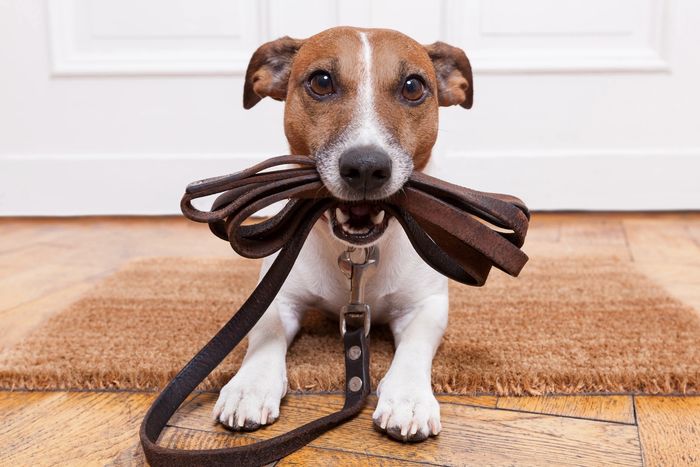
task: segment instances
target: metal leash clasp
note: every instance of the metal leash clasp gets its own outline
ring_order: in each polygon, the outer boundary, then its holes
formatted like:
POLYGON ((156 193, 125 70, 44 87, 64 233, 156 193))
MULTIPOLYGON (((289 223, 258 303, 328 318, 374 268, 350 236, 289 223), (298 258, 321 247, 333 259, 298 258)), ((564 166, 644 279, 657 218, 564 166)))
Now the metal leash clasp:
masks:
POLYGON ((348 326, 348 322, 352 322, 357 326, 360 322, 364 328, 365 335, 368 336, 370 329, 370 306, 364 302, 364 289, 367 279, 367 271, 376 267, 379 259, 379 250, 374 247, 363 248, 364 258, 359 262, 353 261, 353 254, 358 250, 353 247, 350 247, 338 257, 338 266, 350 281, 350 295, 348 304, 341 308, 340 319, 340 331, 341 335, 345 335, 348 326))

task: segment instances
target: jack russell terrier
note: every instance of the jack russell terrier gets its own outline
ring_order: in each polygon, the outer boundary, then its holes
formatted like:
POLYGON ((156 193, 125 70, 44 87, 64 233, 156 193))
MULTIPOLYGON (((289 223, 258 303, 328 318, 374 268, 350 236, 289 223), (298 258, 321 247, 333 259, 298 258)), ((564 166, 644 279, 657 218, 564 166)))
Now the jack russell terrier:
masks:
MULTIPOLYGON (((287 280, 271 306, 250 333, 247 352, 239 372, 222 389, 213 412, 215 419, 235 430, 253 430, 278 419, 280 402, 287 390, 285 352, 299 329, 304 310, 315 307, 337 315, 348 299, 349 281, 338 268, 337 257, 349 247, 377 246, 382 257, 364 294, 372 309, 372 322, 388 323, 395 339, 395 357, 377 389, 378 403, 373 418, 375 425, 397 440, 418 442, 441 432, 440 409, 431 387, 431 364, 448 322, 448 280, 429 266, 415 252, 400 225, 373 202, 398 192, 414 170, 425 170, 438 132, 438 107, 456 105, 471 109, 473 93, 471 66, 463 50, 441 42, 425 46, 394 30, 335 27, 301 41, 286 37, 262 45, 253 55, 246 73, 243 101, 247 110, 265 97, 285 101, 284 128, 292 154, 315 157, 320 176, 327 189, 340 201, 315 224, 287 280)), ((260 277, 265 273, 275 257, 265 259, 260 277)))

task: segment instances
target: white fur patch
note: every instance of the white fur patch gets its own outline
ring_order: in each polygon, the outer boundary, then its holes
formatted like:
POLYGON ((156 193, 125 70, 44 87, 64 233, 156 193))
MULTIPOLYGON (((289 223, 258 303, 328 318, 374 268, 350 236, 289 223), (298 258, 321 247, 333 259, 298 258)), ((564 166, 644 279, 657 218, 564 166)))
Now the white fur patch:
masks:
POLYGON ((355 133, 356 140, 356 144, 361 145, 376 145, 383 148, 386 144, 386 138, 382 133, 382 129, 374 109, 374 84, 372 78, 372 50, 366 32, 359 33, 362 44, 362 50, 361 54, 362 60, 362 77, 358 89, 358 95, 359 99, 355 119, 355 124, 358 127, 355 133))

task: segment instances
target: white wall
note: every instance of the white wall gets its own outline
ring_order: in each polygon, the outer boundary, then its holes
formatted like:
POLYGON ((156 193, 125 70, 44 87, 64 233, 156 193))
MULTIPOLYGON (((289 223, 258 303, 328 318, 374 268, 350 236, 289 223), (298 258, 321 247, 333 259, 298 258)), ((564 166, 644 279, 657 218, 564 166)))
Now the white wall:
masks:
POLYGON ((437 158, 445 177, 474 188, 518 194, 534 209, 700 209, 700 131, 700 3, 696 0, 384 0, 287 1, 283 0, 0 0, 0 215, 141 214, 177 213, 183 187, 191 180, 235 171, 263 158, 285 153, 281 104, 267 99, 250 111, 242 110, 242 75, 250 55, 259 43, 283 35, 303 37, 336 24, 397 28, 426 43, 440 39, 465 48, 475 68, 475 104, 472 110, 452 108, 442 110, 437 158))

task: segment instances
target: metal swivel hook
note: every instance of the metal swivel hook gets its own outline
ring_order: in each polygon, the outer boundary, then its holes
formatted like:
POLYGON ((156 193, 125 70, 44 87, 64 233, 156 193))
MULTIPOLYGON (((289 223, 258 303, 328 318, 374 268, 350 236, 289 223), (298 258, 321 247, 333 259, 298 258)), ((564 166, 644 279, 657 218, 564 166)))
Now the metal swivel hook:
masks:
POLYGON ((356 323, 362 322, 365 330, 365 335, 369 335, 370 325, 370 308, 368 304, 364 303, 365 290, 364 290, 367 280, 367 271, 376 267, 379 260, 379 251, 377 247, 370 247, 361 249, 364 256, 358 263, 353 258, 353 253, 357 252, 356 248, 350 247, 339 256, 338 261, 339 268, 348 278, 350 282, 350 294, 348 304, 342 307, 340 318, 340 328, 341 336, 345 334, 347 327, 347 322, 351 320, 356 323))

